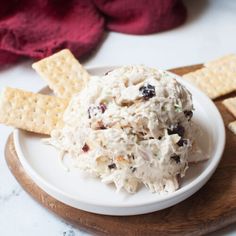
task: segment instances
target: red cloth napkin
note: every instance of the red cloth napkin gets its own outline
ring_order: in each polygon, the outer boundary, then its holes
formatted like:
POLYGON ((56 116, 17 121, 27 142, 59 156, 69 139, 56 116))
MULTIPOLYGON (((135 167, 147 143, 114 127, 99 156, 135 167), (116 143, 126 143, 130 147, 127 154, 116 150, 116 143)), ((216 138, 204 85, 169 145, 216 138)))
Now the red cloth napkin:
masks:
POLYGON ((170 29, 183 23, 186 18, 186 10, 180 0, 81 0, 0 0, 1 5, 0 12, 0 64, 14 63, 20 57, 24 56, 39 59, 50 55, 63 48, 68 48, 78 57, 84 56, 91 52, 99 43, 102 39, 104 29, 131 34, 148 34, 170 29))

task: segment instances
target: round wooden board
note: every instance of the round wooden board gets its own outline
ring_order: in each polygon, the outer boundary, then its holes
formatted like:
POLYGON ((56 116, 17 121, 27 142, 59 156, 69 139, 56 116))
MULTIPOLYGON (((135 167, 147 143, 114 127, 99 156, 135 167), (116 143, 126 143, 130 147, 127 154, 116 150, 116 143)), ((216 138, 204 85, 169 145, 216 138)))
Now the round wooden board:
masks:
MULTIPOLYGON (((36 200, 42 205, 61 218, 79 228, 98 235, 192 235, 202 235, 217 230, 230 224, 236 222, 236 136, 226 129, 226 137, 227 137, 225 150, 221 161, 214 175, 203 188, 191 197, 181 203, 167 209, 152 213, 143 215, 122 217, 118 216, 106 216, 90 213, 70 207, 56 200, 39 188, 29 177, 24 170, 17 156, 14 146, 12 135, 10 136, 6 145, 5 154, 7 163, 12 173, 24 189, 36 200)), ((225 125, 234 119, 221 104, 222 98, 215 101, 224 119, 225 125)), ((201 68, 201 65, 196 65, 170 70, 180 75, 201 68)))

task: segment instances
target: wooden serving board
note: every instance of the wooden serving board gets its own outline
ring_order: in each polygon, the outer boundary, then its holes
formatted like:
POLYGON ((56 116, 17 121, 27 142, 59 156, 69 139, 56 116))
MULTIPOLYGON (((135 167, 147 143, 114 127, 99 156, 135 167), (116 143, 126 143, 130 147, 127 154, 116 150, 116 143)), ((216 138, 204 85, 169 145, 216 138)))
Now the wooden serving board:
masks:
MULTIPOLYGON (((206 185, 191 197, 184 201, 174 206, 167 209, 148 214, 135 216, 106 216, 90 213, 70 207, 54 199, 36 185, 25 172, 18 158, 15 150, 12 136, 10 136, 6 145, 5 154, 7 163, 12 173, 24 189, 37 201, 43 206, 47 208, 53 213, 77 227, 97 235, 190 235, 202 235, 216 230, 236 222, 236 136, 226 128, 226 147, 221 161, 215 173, 206 185)), ((224 119, 225 125, 234 119, 221 104, 222 97, 215 102, 220 111, 224 119)), ((201 68, 201 65, 196 65, 170 70, 180 75, 201 68)))

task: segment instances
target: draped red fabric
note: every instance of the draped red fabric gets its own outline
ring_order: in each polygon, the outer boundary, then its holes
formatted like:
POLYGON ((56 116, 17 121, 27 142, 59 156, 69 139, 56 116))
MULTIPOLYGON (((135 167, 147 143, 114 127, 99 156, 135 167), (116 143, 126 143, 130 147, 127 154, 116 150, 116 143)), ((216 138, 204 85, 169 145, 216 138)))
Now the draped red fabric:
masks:
POLYGON ((63 48, 68 48, 78 57, 88 55, 99 43, 103 38, 104 29, 131 34, 148 34, 170 29, 182 24, 186 18, 186 10, 180 0, 33 0, 0 0, 1 7, 0 10, 0 64, 6 64, 15 62, 18 58, 23 56, 38 59, 48 56, 63 48))
POLYGON ((181 1, 177 0, 112 0, 114 1, 106 0, 94 0, 97 7, 104 14, 106 21, 106 28, 113 31, 121 32, 131 34, 149 34, 166 30, 173 28, 178 26, 184 22, 186 18, 186 10, 181 1))

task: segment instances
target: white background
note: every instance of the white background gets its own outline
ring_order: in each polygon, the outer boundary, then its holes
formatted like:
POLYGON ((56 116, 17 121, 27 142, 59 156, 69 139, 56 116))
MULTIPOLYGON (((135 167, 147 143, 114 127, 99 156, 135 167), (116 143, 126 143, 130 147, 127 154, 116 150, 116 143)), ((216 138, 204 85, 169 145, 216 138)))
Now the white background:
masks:
MULTIPOLYGON (((188 20, 185 25, 170 31, 146 36, 134 36, 115 33, 108 33, 104 36, 104 40, 96 52, 88 59, 83 64, 88 67, 110 65, 133 64, 144 64, 165 69, 181 66, 199 63, 230 53, 236 53, 236 1, 232 0, 185 0, 189 15, 188 20)), ((37 236, 42 235, 56 235, 69 236, 84 235, 84 233, 63 222, 40 206, 26 194, 12 176, 6 165, 4 158, 4 146, 7 138, 12 129, 4 126, 0 124, 0 235, 20 235, 28 236, 33 235, 37 236)), ((45 84, 36 74, 31 68, 32 61, 28 61, 5 69, 0 70, 0 90, 5 86, 21 88, 31 91, 37 91, 45 84)), ((236 224, 213 234, 216 235, 236 235, 236 224)))

